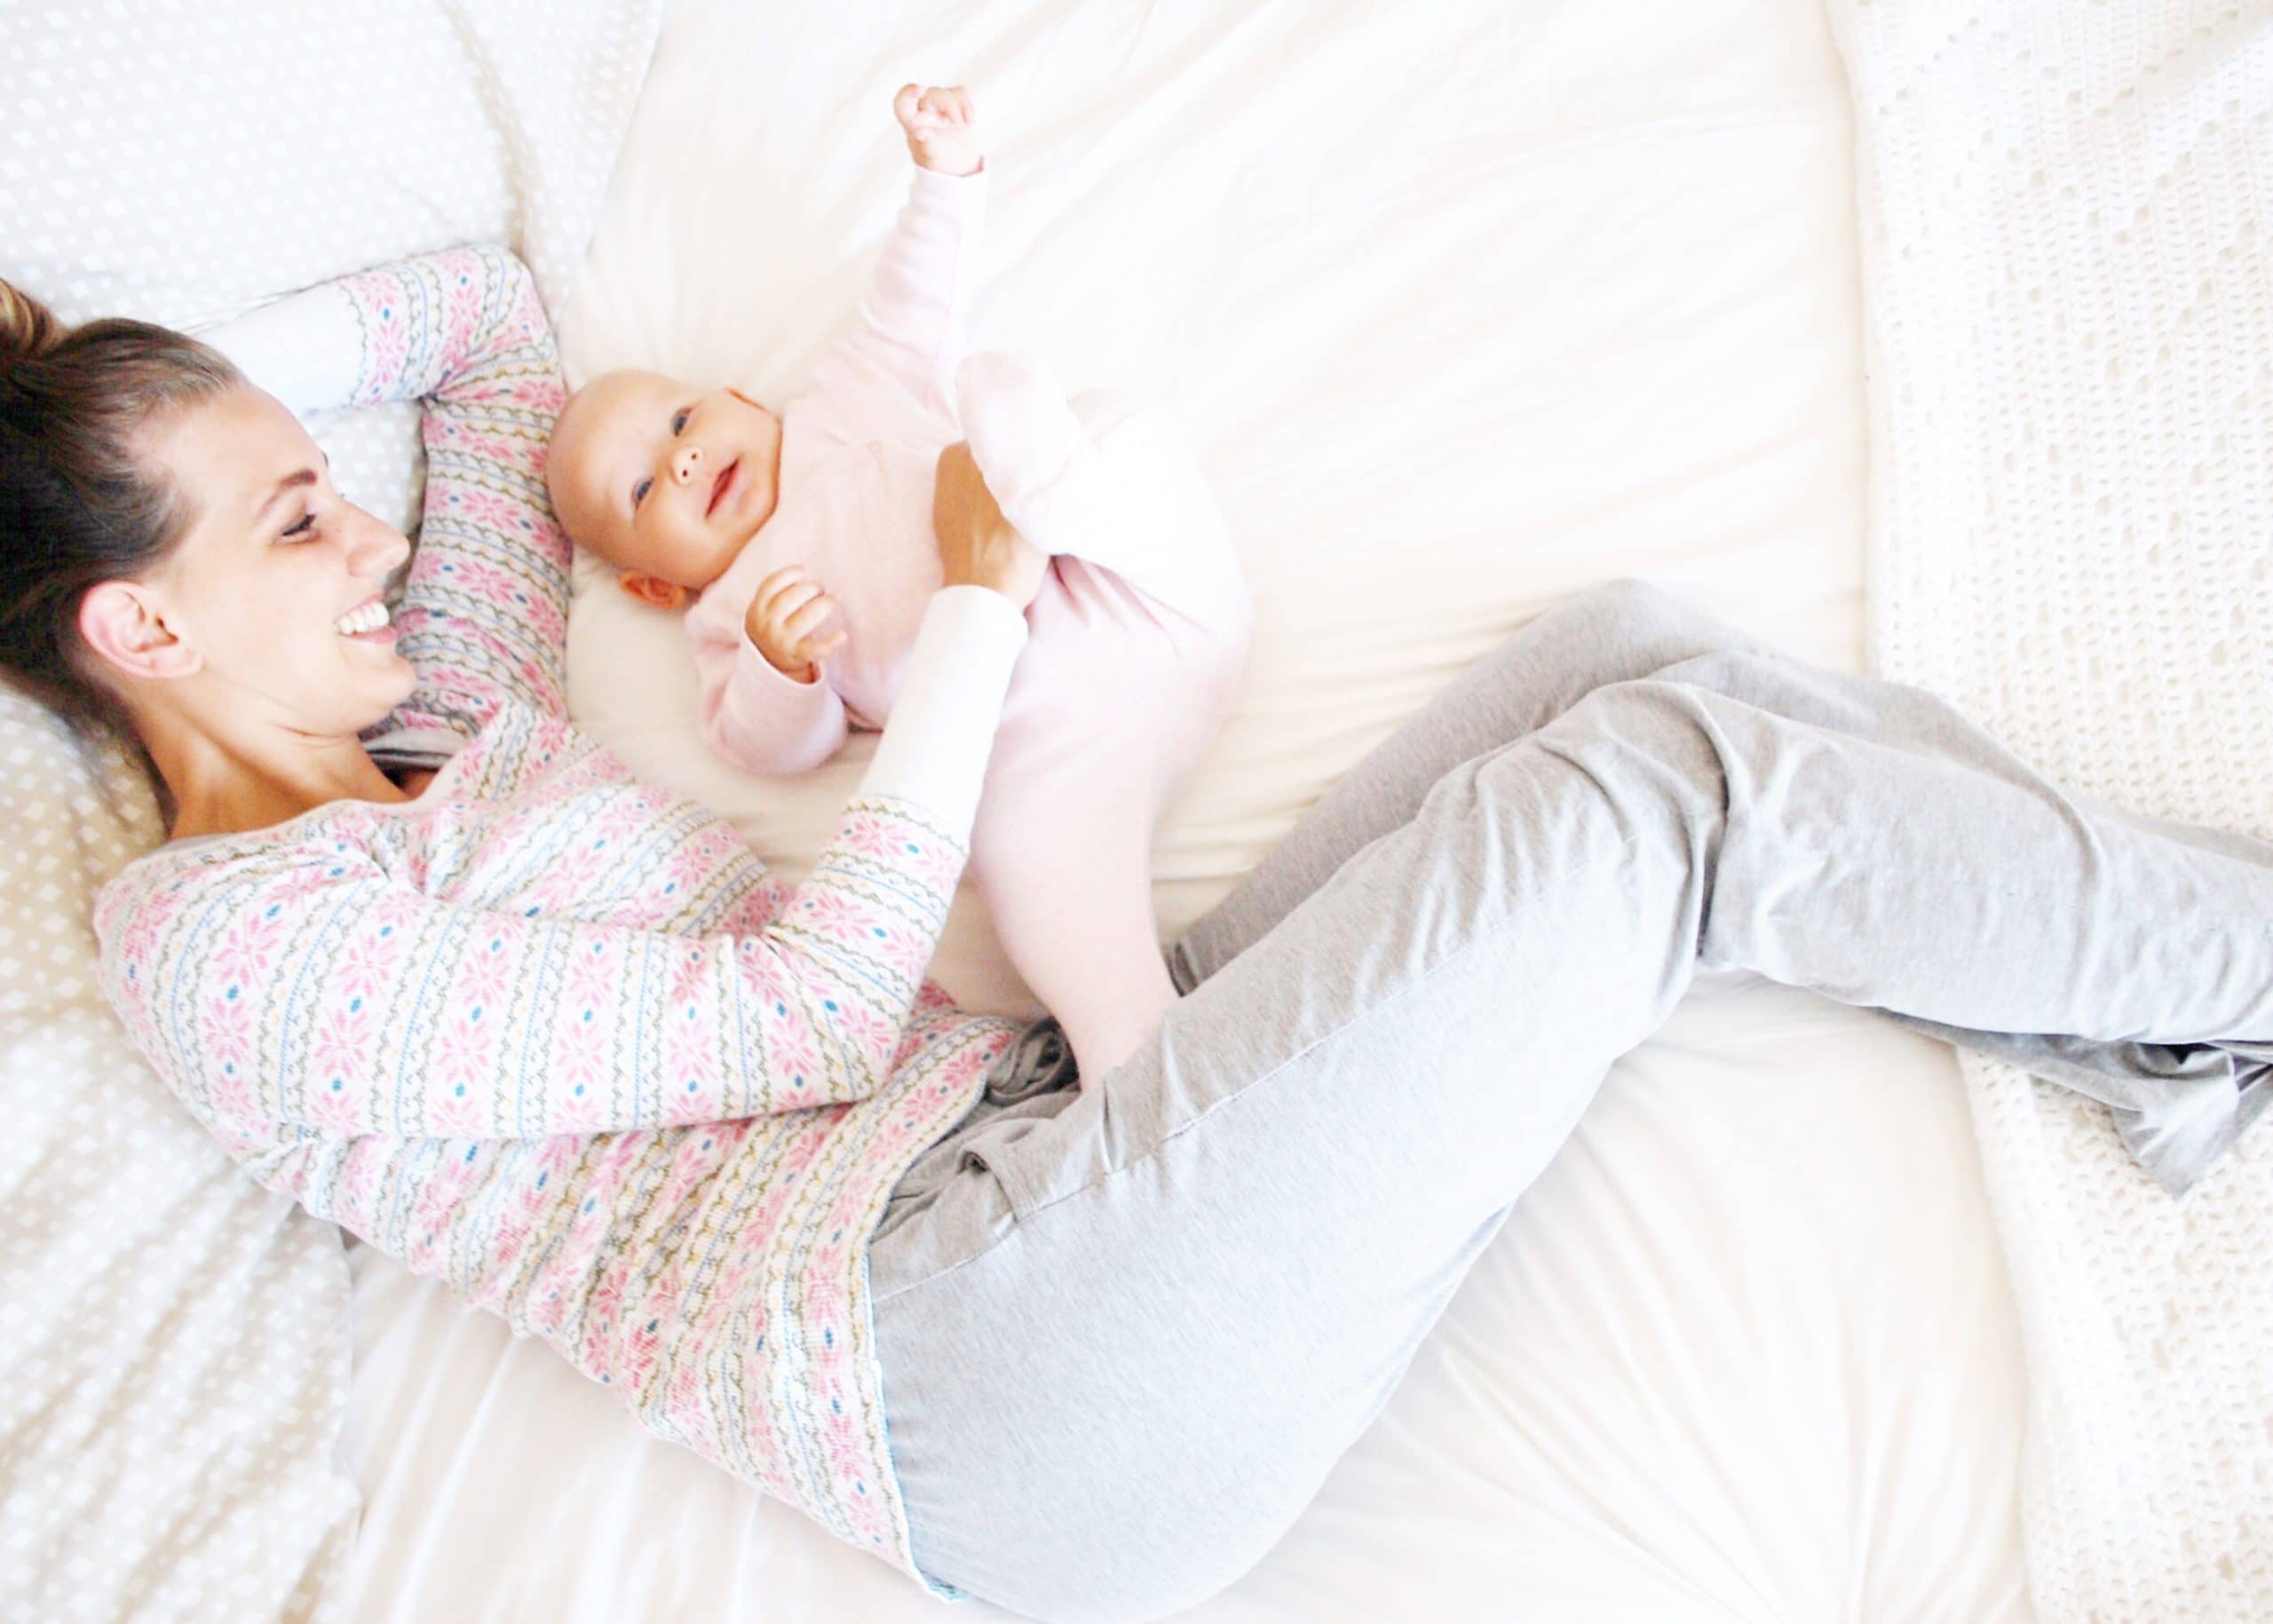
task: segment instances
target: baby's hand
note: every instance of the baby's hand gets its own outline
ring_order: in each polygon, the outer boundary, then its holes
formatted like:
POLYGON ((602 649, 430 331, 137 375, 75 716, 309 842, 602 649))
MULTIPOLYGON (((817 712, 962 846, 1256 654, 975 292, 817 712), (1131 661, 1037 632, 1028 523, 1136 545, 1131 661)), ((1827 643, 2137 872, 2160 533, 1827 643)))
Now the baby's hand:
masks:
POLYGON ((969 176, 982 167, 983 156, 971 96, 963 87, 924 87, 911 83, 902 86, 893 99, 893 111, 905 133, 911 155, 919 167, 956 176, 969 176))
POLYGON ((800 566, 789 565, 771 574, 761 581, 745 617, 745 633, 772 666, 795 680, 808 683, 819 679, 818 659, 848 640, 841 630, 824 640, 814 630, 835 607, 833 601, 800 566))

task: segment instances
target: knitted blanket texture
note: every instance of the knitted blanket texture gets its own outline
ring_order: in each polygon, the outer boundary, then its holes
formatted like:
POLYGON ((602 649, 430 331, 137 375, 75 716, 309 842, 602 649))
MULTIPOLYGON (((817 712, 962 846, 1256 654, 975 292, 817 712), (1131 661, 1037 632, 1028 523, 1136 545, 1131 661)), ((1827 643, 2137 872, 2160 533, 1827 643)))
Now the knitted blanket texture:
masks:
MULTIPOLYGON (((2047 774, 2127 809, 2273 837, 2273 4, 2187 0, 1829 0, 1856 110, 1872 453, 1870 636, 1874 669, 1950 697, 2047 774)), ((1971 1054, 1963 1066, 2031 1367, 2022 1518, 2037 1613, 2055 1624, 2273 1618, 2273 1130, 2253 1129, 2186 1199, 2166 1197, 2123 1151, 2102 1106, 1971 1054)))

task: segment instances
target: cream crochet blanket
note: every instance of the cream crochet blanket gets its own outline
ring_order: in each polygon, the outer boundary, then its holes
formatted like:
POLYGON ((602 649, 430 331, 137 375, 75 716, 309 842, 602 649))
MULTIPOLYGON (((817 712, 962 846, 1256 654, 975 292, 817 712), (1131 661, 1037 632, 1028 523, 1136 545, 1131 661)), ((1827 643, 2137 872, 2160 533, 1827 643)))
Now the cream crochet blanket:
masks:
MULTIPOLYGON (((2273 836, 2273 4, 2185 0, 1830 0, 1856 102, 1873 448, 1871 628, 1876 669, 1950 696, 2048 773, 2133 809, 2273 836)), ((2182 1202, 2165 1196, 2123 1152, 2101 1107, 1971 1055, 1964 1069, 2027 1345, 2032 1390, 2024 1474, 2024 1529, 2037 1610, 2047 1621, 2273 1619, 2273 1130, 2260 1125, 2182 1202)))

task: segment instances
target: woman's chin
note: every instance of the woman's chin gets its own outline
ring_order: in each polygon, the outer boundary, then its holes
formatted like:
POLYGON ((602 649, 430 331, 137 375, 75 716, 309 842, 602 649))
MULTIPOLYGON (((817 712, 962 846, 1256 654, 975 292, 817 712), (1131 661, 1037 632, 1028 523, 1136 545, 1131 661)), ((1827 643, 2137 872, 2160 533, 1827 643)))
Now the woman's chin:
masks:
POLYGON ((408 699, 416 687, 417 674, 415 667, 408 661, 390 652, 389 664, 392 668, 358 685, 360 692, 367 696, 359 708, 369 713, 359 725, 359 731, 384 720, 397 707, 408 699))

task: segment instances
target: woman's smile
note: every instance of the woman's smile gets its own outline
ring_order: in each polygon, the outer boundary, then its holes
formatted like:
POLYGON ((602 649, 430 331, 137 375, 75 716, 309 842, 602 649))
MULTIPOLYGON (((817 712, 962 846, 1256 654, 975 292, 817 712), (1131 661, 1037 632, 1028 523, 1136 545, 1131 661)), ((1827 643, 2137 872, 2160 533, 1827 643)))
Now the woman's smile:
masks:
POLYGON ((398 637, 389 611, 381 596, 374 596, 341 616, 334 623, 335 630, 353 641, 381 646, 392 646, 398 637))

